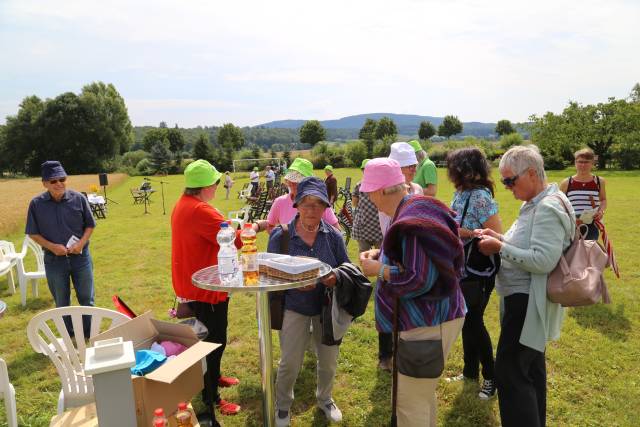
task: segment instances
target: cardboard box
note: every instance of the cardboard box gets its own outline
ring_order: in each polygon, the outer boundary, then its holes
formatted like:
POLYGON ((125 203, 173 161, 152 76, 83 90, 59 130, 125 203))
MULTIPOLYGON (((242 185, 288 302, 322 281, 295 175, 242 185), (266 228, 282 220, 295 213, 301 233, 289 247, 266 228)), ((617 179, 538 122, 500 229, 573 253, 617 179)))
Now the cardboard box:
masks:
POLYGON ((166 413, 172 413, 180 402, 188 402, 203 389, 203 359, 221 345, 200 341, 189 326, 180 324, 161 321, 152 318, 151 313, 147 312, 90 339, 92 346, 95 341, 118 337, 122 337, 124 341, 132 341, 136 350, 149 349, 154 341, 160 341, 169 340, 183 344, 188 348, 174 359, 167 362, 157 369, 143 377, 132 375, 132 381, 134 390, 137 424, 140 427, 152 426, 153 412, 156 408, 163 408, 166 413))

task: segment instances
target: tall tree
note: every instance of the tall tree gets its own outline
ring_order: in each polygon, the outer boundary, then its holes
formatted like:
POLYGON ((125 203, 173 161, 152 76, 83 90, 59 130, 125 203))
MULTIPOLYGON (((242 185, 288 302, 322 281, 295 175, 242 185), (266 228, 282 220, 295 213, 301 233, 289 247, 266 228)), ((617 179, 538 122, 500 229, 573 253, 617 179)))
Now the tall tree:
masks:
POLYGON ((452 136, 462 132, 463 128, 462 122, 458 118, 457 116, 449 115, 444 117, 442 124, 438 127, 438 135, 446 137, 448 140, 452 136))
POLYGON ((512 124, 509 120, 505 119, 498 121, 495 128, 495 132, 499 135, 501 136, 510 134, 515 132, 515 130, 512 125, 512 124))
POLYGON ((36 96, 28 96, 22 101, 16 116, 8 116, 6 119, 6 125, 4 128, 4 149, 1 155, 5 164, 6 169, 12 172, 19 172, 26 173, 30 175, 36 175, 40 166, 42 157, 39 153, 42 136, 41 122, 44 109, 45 103, 36 96))
POLYGON ((306 144, 313 146, 317 143, 325 139, 325 130, 318 120, 309 120, 303 124, 299 131, 300 141, 301 143, 306 144))
POLYGON ((426 140, 430 138, 436 134, 436 130, 433 124, 427 121, 422 121, 420 124, 418 134, 420 140, 426 140))
POLYGON ((380 119, 377 124, 375 134, 376 139, 394 139, 397 135, 397 128, 395 122, 389 117, 385 116, 380 119))
POLYGON ((152 128, 145 133, 142 141, 143 149, 148 152, 151 152, 152 148, 157 144, 163 143, 163 141, 168 140, 168 130, 165 128, 152 128))
POLYGON ((630 93, 628 98, 630 103, 640 103, 640 83, 636 83, 633 87, 630 93))
POLYGON ((171 157, 168 149, 165 144, 157 144, 152 147, 149 158, 151 167, 155 174, 166 174, 169 168, 171 157))
POLYGON ((203 159, 213 163, 213 155, 212 148, 209 142, 209 136, 205 133, 201 133, 198 137, 194 145, 193 154, 194 159, 203 159))
POLYGON ((363 126, 359 132, 359 139, 363 140, 366 147, 367 158, 373 158, 373 147, 375 142, 376 136, 376 131, 377 123, 374 119, 367 118, 363 126))

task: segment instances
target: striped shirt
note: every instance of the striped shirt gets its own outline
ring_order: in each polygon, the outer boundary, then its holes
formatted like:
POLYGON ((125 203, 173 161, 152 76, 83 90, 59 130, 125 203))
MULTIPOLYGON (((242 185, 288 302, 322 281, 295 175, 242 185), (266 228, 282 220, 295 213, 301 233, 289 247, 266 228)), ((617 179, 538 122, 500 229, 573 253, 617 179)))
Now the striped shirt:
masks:
MULTIPOLYGON (((438 270, 421 246, 416 236, 408 236, 403 239, 403 271, 396 265, 390 266, 390 281, 383 284, 378 281, 375 291, 375 314, 377 331, 389 333, 393 331, 393 302, 395 295, 400 296, 399 330, 404 331, 426 326, 435 326, 454 319, 464 317, 466 312, 466 306, 460 289, 451 296, 440 300, 433 300, 428 294, 438 278, 438 270)), ((380 260, 388 266, 392 263, 381 251, 380 260)))
POLYGON ((585 182, 576 180, 571 177, 570 176, 566 194, 574 209, 576 216, 578 216, 586 210, 591 210, 600 206, 600 200, 599 196, 600 190, 600 177, 594 176, 592 180, 585 182))

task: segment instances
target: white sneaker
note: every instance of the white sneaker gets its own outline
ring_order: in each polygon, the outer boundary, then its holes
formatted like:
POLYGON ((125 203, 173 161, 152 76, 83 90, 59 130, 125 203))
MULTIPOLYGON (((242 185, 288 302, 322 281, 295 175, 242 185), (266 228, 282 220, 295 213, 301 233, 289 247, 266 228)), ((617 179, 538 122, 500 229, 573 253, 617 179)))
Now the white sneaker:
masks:
POLYGON ((342 422, 342 413, 333 401, 329 401, 331 402, 322 405, 318 404, 318 408, 322 410, 329 421, 330 422, 342 422))
POLYGON ((288 427, 290 424, 290 412, 288 411, 280 410, 276 410, 275 413, 275 423, 277 427, 288 427))

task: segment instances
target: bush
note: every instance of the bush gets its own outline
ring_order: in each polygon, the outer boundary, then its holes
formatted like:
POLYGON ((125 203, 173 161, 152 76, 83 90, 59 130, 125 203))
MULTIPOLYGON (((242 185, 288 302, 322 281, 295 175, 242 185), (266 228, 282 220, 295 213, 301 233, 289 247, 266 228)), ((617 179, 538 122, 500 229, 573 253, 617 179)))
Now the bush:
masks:
POLYGON ((523 136, 518 133, 513 133, 502 136, 500 140, 500 146, 503 150, 507 150, 511 147, 515 145, 522 145, 523 141, 523 136))
POLYGON ((354 166, 359 167, 367 155, 367 149, 365 143, 361 141, 349 142, 345 147, 345 166, 348 167, 354 166), (349 162, 350 166, 347 166, 347 161, 349 162))
POLYGON ((566 168, 565 162, 563 158, 560 154, 554 154, 548 154, 547 155, 543 154, 545 170, 562 170, 566 168))
POLYGON ((125 153, 122 157, 121 161, 121 165, 125 167, 131 167, 135 168, 141 160, 148 157, 148 153, 143 150, 137 150, 135 151, 130 151, 125 153))
POLYGON ((136 166, 139 175, 150 175, 154 173, 154 171, 150 161, 148 158, 142 158, 144 159, 140 160, 136 166))
POLYGON ((617 144, 613 146, 611 151, 612 159, 621 169, 628 170, 640 168, 640 145, 636 144, 617 144))
POLYGON ((436 145, 431 148, 428 153, 430 159, 434 162, 442 162, 446 161, 446 158, 449 151, 447 148, 441 145, 436 145))

